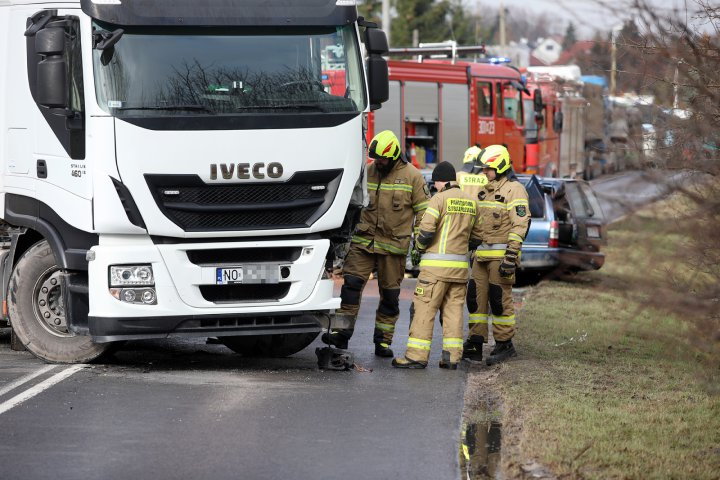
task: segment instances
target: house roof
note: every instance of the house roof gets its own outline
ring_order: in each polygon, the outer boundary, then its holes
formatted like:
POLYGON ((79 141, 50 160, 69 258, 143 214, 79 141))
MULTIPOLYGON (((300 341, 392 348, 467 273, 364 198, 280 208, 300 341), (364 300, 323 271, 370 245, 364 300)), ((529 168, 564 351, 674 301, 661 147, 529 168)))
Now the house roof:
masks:
POLYGON ((543 61, 535 56, 531 54, 529 60, 530 66, 547 66, 548 64, 543 61))
POLYGON ((570 63, 574 61, 578 56, 582 54, 586 55, 590 53, 592 49, 595 44, 595 41, 589 40, 582 40, 584 41, 579 41, 566 50, 562 52, 555 64, 560 65, 565 65, 570 63))

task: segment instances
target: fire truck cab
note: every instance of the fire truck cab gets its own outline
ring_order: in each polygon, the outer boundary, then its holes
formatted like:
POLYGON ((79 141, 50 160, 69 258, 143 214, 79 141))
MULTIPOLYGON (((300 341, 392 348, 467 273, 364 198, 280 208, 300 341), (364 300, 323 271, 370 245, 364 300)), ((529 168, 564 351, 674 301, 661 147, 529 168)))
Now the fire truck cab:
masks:
POLYGON ((464 151, 471 145, 505 144, 510 152, 514 168, 519 172, 525 170, 525 117, 522 94, 525 89, 518 71, 508 66, 467 62, 453 62, 446 60, 430 60, 422 62, 406 60, 389 60, 389 99, 380 110, 370 113, 368 139, 378 132, 388 129, 396 133, 404 146, 409 159, 415 160, 421 166, 447 160, 457 167, 461 165, 464 151))

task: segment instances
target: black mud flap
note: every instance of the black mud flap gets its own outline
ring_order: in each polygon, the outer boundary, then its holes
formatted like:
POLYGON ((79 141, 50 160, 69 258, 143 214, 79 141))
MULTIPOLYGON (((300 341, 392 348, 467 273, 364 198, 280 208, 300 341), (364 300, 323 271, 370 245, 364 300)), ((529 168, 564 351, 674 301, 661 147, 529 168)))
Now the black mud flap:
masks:
POLYGON ((88 273, 85 271, 64 271, 61 277, 64 307, 67 324, 69 331, 76 335, 90 335, 88 322, 89 306, 88 273))

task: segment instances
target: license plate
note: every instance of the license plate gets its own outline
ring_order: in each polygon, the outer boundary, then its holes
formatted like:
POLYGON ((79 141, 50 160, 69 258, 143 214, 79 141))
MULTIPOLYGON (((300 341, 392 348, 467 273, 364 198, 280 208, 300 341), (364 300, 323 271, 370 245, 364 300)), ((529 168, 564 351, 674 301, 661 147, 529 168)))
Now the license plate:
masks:
POLYGON ((236 267, 216 268, 216 284, 221 285, 246 284, 277 284, 280 280, 279 268, 277 264, 268 265, 256 264, 246 264, 241 267, 236 267))
POLYGON ((235 267, 231 268, 216 268, 216 284, 221 285, 227 285, 238 284, 243 283, 243 267, 235 267))
POLYGON ((590 237, 596 238, 600 238, 600 231, 599 227, 593 226, 588 226, 587 229, 587 236, 590 237))

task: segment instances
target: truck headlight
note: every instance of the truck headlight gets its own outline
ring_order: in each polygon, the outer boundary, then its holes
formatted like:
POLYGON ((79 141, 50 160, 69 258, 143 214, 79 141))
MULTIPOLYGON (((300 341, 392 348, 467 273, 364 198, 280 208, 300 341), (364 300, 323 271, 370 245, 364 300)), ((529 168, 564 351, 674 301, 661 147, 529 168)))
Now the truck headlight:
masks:
POLYGON ((109 282, 111 287, 138 286, 154 286, 154 277, 152 267, 149 265, 123 265, 121 266, 110 266, 110 277, 109 282))

